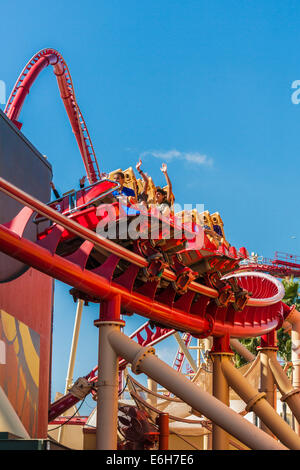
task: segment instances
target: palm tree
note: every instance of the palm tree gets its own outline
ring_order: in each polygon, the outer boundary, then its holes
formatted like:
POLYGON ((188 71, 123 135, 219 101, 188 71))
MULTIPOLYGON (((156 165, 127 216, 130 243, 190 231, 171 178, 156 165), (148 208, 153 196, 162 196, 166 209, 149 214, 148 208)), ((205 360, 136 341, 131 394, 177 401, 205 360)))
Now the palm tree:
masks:
POLYGON ((285 295, 283 299, 283 300, 286 304, 290 306, 295 304, 297 310, 300 306, 299 287, 299 281, 295 281, 293 276, 286 278, 282 280, 285 290, 285 295))

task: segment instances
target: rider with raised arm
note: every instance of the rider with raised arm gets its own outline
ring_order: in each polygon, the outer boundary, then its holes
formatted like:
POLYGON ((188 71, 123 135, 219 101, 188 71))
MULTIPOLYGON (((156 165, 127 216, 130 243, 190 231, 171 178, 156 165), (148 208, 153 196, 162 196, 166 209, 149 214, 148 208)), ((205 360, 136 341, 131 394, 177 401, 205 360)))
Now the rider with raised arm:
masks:
POLYGON ((61 197, 58 191, 55 186, 53 181, 51 181, 50 184, 50 186, 53 192, 56 199, 59 199, 61 197))
POLYGON ((141 192, 139 193, 138 194, 138 202, 140 202, 146 205, 147 205, 148 196, 147 194, 149 182, 148 177, 141 169, 141 167, 142 163, 141 158, 138 163, 136 165, 136 169, 141 176, 143 180, 143 188, 141 192))
POLYGON ((169 176, 167 172, 167 165, 163 162, 161 169, 161 170, 165 176, 167 184, 167 189, 166 191, 160 187, 156 187, 155 198, 156 203, 157 207, 159 210, 163 215, 169 215, 172 211, 172 207, 174 200, 174 196, 172 192, 172 185, 169 176))

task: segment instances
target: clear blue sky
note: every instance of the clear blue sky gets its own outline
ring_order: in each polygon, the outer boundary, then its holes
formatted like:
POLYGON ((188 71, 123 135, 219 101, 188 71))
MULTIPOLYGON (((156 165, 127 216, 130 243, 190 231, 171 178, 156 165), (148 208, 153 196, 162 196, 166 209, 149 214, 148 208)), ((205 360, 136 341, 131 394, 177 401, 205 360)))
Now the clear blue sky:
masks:
MULTIPOLYGON (((300 165, 300 106, 292 103, 292 83, 300 78, 300 5, 298 1, 280 0, 239 1, 165 0, 56 1, 16 1, 1 3, 1 55, 0 80, 5 81, 8 94, 25 63, 40 49, 50 47, 57 49, 65 58, 72 76, 79 105, 84 116, 97 154, 101 170, 106 171, 134 166, 140 155, 144 155, 143 165, 157 184, 163 183, 160 166, 166 157, 177 203, 202 204, 211 212, 219 211, 223 219, 228 240, 237 247, 246 246, 248 250, 271 258, 276 250, 300 255, 298 184, 300 165)), ((76 186, 84 171, 80 155, 60 98, 53 72, 50 68, 39 77, 26 101, 20 119, 24 123, 22 131, 51 162, 56 186, 63 192, 76 186)), ((53 391, 63 391, 71 340, 75 307, 66 287, 57 282, 54 314, 53 391)), ((97 315, 97 307, 85 307, 75 377, 86 373, 97 363, 97 330, 92 324, 97 315)), ((128 318, 128 332, 145 320, 140 318, 128 318)), ((174 338, 170 343, 176 347, 174 338)))

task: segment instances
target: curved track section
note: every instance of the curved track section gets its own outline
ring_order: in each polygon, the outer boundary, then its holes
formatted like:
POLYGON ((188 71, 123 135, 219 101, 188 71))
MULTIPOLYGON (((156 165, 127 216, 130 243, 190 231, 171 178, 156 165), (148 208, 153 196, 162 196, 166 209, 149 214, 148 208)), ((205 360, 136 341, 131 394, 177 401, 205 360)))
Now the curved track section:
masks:
POLYGON ((73 131, 83 160, 88 179, 91 184, 97 181, 100 177, 100 172, 95 153, 85 122, 76 100, 74 87, 69 70, 65 61, 59 52, 53 49, 43 49, 33 56, 23 69, 14 86, 4 111, 10 120, 20 129, 22 124, 17 121, 26 97, 29 92, 32 85, 42 70, 51 65, 53 66, 61 96, 73 131))
POLYGON ((285 292, 284 288, 281 282, 272 276, 264 273, 246 271, 240 272, 226 275, 221 279, 226 279, 226 280, 234 278, 238 280, 238 285, 243 288, 247 291, 251 293, 252 301, 252 306, 266 306, 275 304, 283 299, 285 292), (255 305, 255 300, 257 304, 255 305))

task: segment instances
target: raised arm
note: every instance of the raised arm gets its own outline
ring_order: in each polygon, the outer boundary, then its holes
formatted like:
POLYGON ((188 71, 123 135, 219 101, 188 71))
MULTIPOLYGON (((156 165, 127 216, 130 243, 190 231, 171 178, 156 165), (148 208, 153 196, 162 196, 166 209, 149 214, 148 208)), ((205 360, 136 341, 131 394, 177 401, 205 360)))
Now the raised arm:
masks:
POLYGON ((60 198, 60 195, 55 186, 53 182, 51 180, 50 185, 53 191, 55 198, 58 199, 60 198))
POLYGON ((84 175, 79 181, 79 185, 81 189, 84 188, 85 184, 86 176, 84 175))
POLYGON ((142 163, 141 158, 137 164, 136 163, 136 168, 138 172, 141 176, 143 178, 144 184, 143 189, 143 193, 147 193, 148 186, 148 182, 149 182, 147 175, 141 170, 141 167, 142 163))
POLYGON ((171 181, 167 172, 167 165, 164 163, 163 162, 161 169, 165 176, 167 184, 167 199, 170 204, 173 204, 174 200, 174 196, 172 190, 172 186, 171 181))

